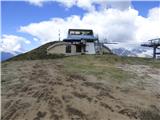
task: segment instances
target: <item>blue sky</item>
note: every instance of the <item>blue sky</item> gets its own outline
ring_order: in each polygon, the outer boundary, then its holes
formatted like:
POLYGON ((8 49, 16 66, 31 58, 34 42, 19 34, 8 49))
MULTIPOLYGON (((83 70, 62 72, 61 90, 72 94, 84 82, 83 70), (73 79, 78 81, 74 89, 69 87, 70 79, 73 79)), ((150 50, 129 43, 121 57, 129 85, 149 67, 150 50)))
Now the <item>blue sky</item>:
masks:
MULTIPOLYGON (((71 7, 67 8, 64 4, 60 4, 59 2, 48 2, 44 3, 44 5, 40 7, 29 3, 30 2, 18 1, 2 1, 1 7, 2 13, 2 34, 20 36, 25 38, 31 42, 31 44, 24 46, 26 47, 25 50, 29 50, 34 48, 41 44, 40 42, 33 40, 33 35, 30 34, 26 32, 20 32, 19 30, 21 26, 27 26, 30 24, 35 23, 39 23, 43 21, 47 21, 51 19, 52 18, 60 18, 65 20, 66 18, 71 16, 74 15, 79 16, 81 19, 86 13, 90 13, 87 10, 80 7, 74 5, 71 7)), ((131 3, 133 8, 139 12, 139 16, 145 17, 147 18, 148 13, 150 9, 160 6, 160 2, 158 1, 147 1, 149 2, 143 1, 132 1, 131 3)))
POLYGON ((148 12, 151 8, 158 7, 160 6, 160 1, 132 1, 132 4, 135 9, 139 11, 139 14, 145 17, 147 16, 148 12))
POLYGON ((14 33, 19 26, 26 25, 33 22, 40 22, 44 20, 47 20, 51 18, 58 17, 64 18, 74 14, 82 16, 85 12, 83 9, 76 7, 75 6, 70 9, 65 9, 64 6, 60 5, 57 3, 48 3, 46 4, 42 7, 35 6, 28 3, 29 2, 19 1, 15 2, 11 1, 3 1, 2 4, 2 33, 14 33))
POLYGON ((2 1, 1 7, 2 13, 2 35, 5 34, 10 34, 19 35, 24 37, 30 40, 32 44, 26 46, 26 50, 29 50, 34 48, 40 45, 39 43, 32 40, 32 36, 25 34, 21 32, 18 32, 20 26, 26 25, 30 23, 39 22, 44 21, 42 20, 47 20, 51 18, 58 17, 64 18, 68 16, 76 14, 77 15, 83 16, 83 15, 85 11, 82 9, 75 6, 74 6, 70 9, 63 8, 65 7, 56 3, 48 3, 46 4, 42 7, 32 5, 27 2, 21 1, 2 1))

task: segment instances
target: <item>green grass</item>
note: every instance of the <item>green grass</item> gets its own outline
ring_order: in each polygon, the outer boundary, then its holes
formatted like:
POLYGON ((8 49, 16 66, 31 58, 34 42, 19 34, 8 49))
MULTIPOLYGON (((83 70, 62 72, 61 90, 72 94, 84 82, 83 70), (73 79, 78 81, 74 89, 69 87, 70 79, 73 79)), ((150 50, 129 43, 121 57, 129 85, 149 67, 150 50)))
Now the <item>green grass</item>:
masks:
POLYGON ((115 80, 120 82, 128 80, 132 78, 132 79, 137 77, 138 76, 134 73, 128 72, 116 67, 115 64, 118 64, 123 62, 129 64, 129 62, 125 62, 127 61, 123 58, 118 57, 114 55, 101 56, 99 55, 85 55, 81 56, 77 56, 69 57, 63 59, 64 65, 65 72, 66 71, 70 73, 77 73, 85 75, 93 75, 97 77, 99 79, 106 79, 115 80))
POLYGON ((150 58, 146 58, 130 57, 121 57, 116 55, 109 54, 105 55, 89 55, 73 56, 66 58, 74 63, 74 61, 79 62, 84 62, 82 63, 87 62, 85 63, 89 64, 87 63, 92 64, 96 63, 105 64, 103 65, 108 64, 112 64, 110 65, 117 64, 124 64, 139 65, 148 65, 152 67, 160 68, 160 60, 155 60, 150 58))

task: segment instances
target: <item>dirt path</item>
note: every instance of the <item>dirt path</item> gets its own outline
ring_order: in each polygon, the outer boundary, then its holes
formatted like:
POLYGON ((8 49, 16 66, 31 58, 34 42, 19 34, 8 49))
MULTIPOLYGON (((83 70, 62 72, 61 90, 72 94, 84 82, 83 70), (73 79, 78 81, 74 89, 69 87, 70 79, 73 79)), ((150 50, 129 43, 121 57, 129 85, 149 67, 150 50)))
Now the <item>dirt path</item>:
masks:
MULTIPOLYGON (((92 76, 83 76, 79 74, 66 73, 63 68, 63 64, 59 61, 50 60, 46 61, 36 60, 34 61, 29 61, 13 62, 2 64, 2 120, 159 120, 160 116, 160 93, 158 89, 156 92, 158 82, 159 82, 156 76, 154 76, 158 74, 153 72, 149 80, 147 81, 154 80, 152 83, 144 85, 137 86, 137 84, 128 84, 127 82, 125 87, 116 83, 108 82, 104 80, 98 81, 96 77, 92 76)), ((129 67, 122 67, 126 70, 129 67)), ((158 71, 159 76, 160 71, 158 71)))

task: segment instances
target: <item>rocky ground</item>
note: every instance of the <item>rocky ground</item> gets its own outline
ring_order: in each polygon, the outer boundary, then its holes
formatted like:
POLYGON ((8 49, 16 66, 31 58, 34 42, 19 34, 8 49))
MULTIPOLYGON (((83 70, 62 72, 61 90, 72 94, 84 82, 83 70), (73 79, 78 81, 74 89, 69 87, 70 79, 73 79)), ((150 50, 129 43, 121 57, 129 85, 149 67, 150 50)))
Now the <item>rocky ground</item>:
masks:
MULTIPOLYGON (((89 59, 90 63, 86 63, 92 65, 89 67, 96 67, 96 73, 93 71, 88 71, 93 68, 76 67, 75 69, 75 61, 71 61, 74 59, 66 58, 66 60, 61 59, 51 60, 43 60, 21 61, 17 61, 2 63, 2 114, 1 119, 4 120, 160 120, 160 68, 153 67, 145 65, 120 64, 120 63, 114 65, 102 63, 96 62, 89 59), (117 69, 117 74, 110 75, 110 73, 110 66, 114 73, 117 69), (118 74, 119 70, 123 72, 119 74, 125 74, 126 76, 124 77, 118 74), (102 70, 106 74, 101 75, 101 74, 102 70), (72 63, 74 67, 69 68, 72 63), (106 69, 109 71, 104 71, 106 69), (128 76, 126 79, 127 74, 128 76)), ((76 65, 79 64, 80 66, 85 65, 84 61, 78 61, 76 65)))

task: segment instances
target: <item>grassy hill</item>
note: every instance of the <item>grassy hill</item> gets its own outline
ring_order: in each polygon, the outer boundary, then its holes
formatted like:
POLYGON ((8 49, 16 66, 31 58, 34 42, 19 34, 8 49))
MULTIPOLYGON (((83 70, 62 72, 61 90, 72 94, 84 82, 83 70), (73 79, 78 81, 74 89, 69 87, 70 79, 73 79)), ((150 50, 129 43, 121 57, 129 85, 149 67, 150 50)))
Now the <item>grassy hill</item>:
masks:
POLYGON ((48 47, 55 43, 56 42, 51 42, 47 43, 41 46, 26 53, 22 54, 19 55, 12 58, 6 61, 19 60, 34 60, 43 59, 47 59, 60 58, 65 56, 63 55, 56 55, 58 54, 51 55, 47 55, 47 51, 46 51, 48 47))
POLYGON ((146 58, 126 57, 121 57, 114 55, 107 54, 105 55, 85 55, 65 57, 58 56, 59 59, 51 59, 53 58, 57 58, 57 56, 47 56, 46 52, 46 48, 54 43, 51 42, 29 52, 15 57, 7 61, 2 63, 2 115, 1 120, 20 120, 24 119, 33 120, 74 120, 125 120, 160 120, 160 91, 159 87, 160 79, 159 80, 160 72, 160 61, 146 58))
MULTIPOLYGON (((146 58, 130 57, 126 57, 126 56, 124 57, 111 54, 106 54, 104 55, 92 55, 91 57, 92 59, 96 59, 96 58, 105 60, 106 62, 113 63, 113 64, 116 63, 120 62, 126 64, 147 64, 152 65, 156 67, 159 67, 159 62, 158 60, 154 60, 150 58, 146 58)), ((43 45, 37 48, 25 53, 19 55, 7 60, 8 61, 25 60, 32 60, 49 59, 60 58, 64 58, 64 55, 63 54, 57 55, 59 54, 47 55, 47 51, 46 51, 48 47, 57 42, 58 41, 53 41, 55 42, 50 42, 43 45)), ((85 56, 84 54, 83 56, 85 56)))

